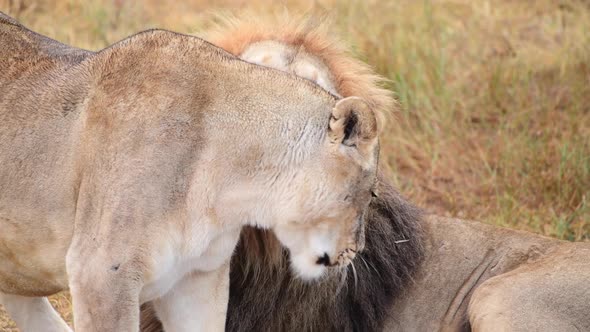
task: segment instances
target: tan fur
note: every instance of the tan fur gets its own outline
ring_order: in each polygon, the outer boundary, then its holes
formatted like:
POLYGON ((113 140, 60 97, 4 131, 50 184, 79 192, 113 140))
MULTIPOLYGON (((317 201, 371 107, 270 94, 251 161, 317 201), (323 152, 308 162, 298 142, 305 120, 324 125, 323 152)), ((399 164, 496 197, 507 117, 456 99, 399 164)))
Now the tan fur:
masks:
MULTIPOLYGON (((486 331, 590 331, 590 243, 568 243, 527 233, 494 227, 475 222, 431 216, 423 220, 412 220, 423 230, 422 239, 424 261, 420 262, 413 281, 405 286, 405 291, 391 295, 383 317, 364 318, 367 322, 340 316, 343 321, 350 319, 355 326, 379 326, 388 331, 459 331, 463 330, 486 331)), ((374 104, 388 96, 375 85, 380 79, 364 66, 356 74, 354 69, 338 66, 344 63, 358 65, 330 35, 326 34, 323 26, 314 25, 309 29, 305 21, 297 20, 279 23, 255 17, 245 20, 229 19, 227 25, 217 29, 211 40, 238 56, 251 45, 267 40, 280 41, 283 45, 266 44, 263 49, 282 53, 285 46, 296 48, 303 47, 309 56, 321 59, 329 70, 339 95, 379 96, 374 104), (358 78, 362 84, 344 84, 342 79, 353 82, 358 78)), ((318 297, 333 297, 337 294, 324 294, 315 288, 292 285, 286 289, 278 286, 247 295, 238 294, 230 299, 230 306, 235 306, 237 310, 230 310, 230 330, 262 329, 280 326, 306 326, 310 330, 314 328, 335 329, 341 324, 328 313, 342 311, 354 315, 349 306, 357 303, 342 302, 327 300, 332 306, 348 306, 342 308, 322 308, 321 314, 316 307, 302 308, 298 307, 319 302, 318 297), (290 303, 279 312, 264 318, 264 322, 244 320, 256 316, 255 312, 270 312, 279 303, 290 303), (306 299, 308 294, 315 302, 305 302, 297 299, 306 299), (284 298, 291 295, 298 298, 291 301, 284 298), (306 324, 290 323, 294 318, 306 324), (284 290, 273 296, 277 289, 284 290), (289 294, 291 288, 298 290, 289 294)), ((242 232, 240 251, 232 263, 239 285, 257 287, 256 282, 289 279, 289 272, 283 268, 281 247, 271 233, 248 228, 242 232), (252 272, 256 277, 248 277, 252 272)), ((405 212, 395 196, 389 196, 371 206, 369 224, 367 237, 378 236, 384 224, 396 223, 395 219, 405 212)), ((366 249, 371 253, 384 253, 380 259, 387 260, 389 248, 380 243, 374 243, 366 249)), ((359 277, 373 280, 388 277, 368 267, 359 277)), ((358 297, 380 298, 382 290, 369 287, 367 293, 358 297)), ((144 321, 145 331, 159 331, 152 316, 144 321)), ((392 105, 391 100, 381 104, 392 105)), ((389 188, 382 194, 391 194, 389 188)), ((403 265, 394 270, 404 270, 403 265)), ((282 70, 292 71, 289 66, 282 70)), ((392 260, 393 265, 401 263, 392 260)))
MULTIPOLYGON (((78 331, 131 331, 139 328, 139 305, 150 300, 166 326, 174 331, 223 330, 228 294, 229 260, 243 224, 270 229, 290 251, 294 270, 306 280, 321 276, 328 265, 346 266, 362 241, 364 216, 375 183, 378 151, 376 120, 371 104, 358 97, 340 100, 312 83, 295 76, 245 62, 198 38, 159 30, 142 32, 97 53, 75 49, 29 31, 0 12, 0 174, 0 293, 41 297, 69 288, 73 296, 75 324, 78 331), (335 115, 343 121, 330 126, 330 118, 335 115)), ((27 305, 20 298, 6 296, 17 316, 25 316, 27 305)), ((52 317, 41 302, 45 317, 52 317)))

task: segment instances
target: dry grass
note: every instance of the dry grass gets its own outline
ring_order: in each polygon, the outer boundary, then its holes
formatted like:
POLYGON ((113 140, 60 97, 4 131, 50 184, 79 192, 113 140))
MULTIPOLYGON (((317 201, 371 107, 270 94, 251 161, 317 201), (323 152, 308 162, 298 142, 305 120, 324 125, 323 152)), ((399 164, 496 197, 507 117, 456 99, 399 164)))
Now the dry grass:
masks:
MULTIPOLYGON (((197 33, 207 28, 219 10, 254 9, 261 14, 285 9, 325 14, 333 18, 337 30, 347 39, 362 58, 391 80, 390 87, 397 95, 403 109, 390 123, 383 137, 383 156, 393 171, 395 182, 402 191, 414 201, 433 212, 475 219, 499 225, 528 230, 566 240, 590 240, 590 3, 579 0, 506 0, 484 1, 457 0, 421 1, 282 1, 280 6, 271 1, 219 1, 189 0, 180 2, 148 0, 139 4, 125 0, 96 1, 60 0, 39 2, 11 0, 0 0, 0 10, 15 16, 32 29, 64 42, 84 48, 98 49, 145 28, 159 27, 189 33, 197 33)), ((68 309, 66 297, 61 297, 54 303, 68 309)), ((0 330, 8 330, 6 323, 0 317, 0 330)))

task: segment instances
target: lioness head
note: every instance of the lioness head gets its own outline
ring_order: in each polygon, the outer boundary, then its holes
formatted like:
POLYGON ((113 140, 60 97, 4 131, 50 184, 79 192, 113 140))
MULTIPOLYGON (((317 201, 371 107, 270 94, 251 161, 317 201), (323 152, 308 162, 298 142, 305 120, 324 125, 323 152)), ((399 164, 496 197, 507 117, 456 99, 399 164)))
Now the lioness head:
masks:
POLYGON ((321 276, 328 266, 347 266, 358 251, 364 247, 364 220, 365 212, 374 192, 378 154, 377 123, 373 112, 362 99, 355 96, 338 100, 330 117, 325 149, 320 149, 318 158, 312 158, 302 166, 286 188, 284 193, 278 193, 274 202, 278 213, 274 230, 280 242, 289 249, 293 269, 302 279, 313 279, 321 276))
POLYGON ((244 22, 229 20, 221 34, 209 34, 215 44, 249 62, 287 72, 311 81, 335 96, 356 96, 352 91, 364 92, 356 97, 341 98, 335 106, 331 115, 326 141, 327 149, 320 149, 322 156, 310 159, 288 185, 282 185, 279 193, 273 192, 277 212, 273 229, 280 242, 289 249, 292 269, 302 279, 313 279, 321 276, 329 266, 346 266, 364 246, 364 213, 374 191, 378 154, 378 124, 383 122, 381 110, 392 108, 390 93, 383 89, 371 88, 380 78, 365 66, 349 57, 338 57, 339 61, 325 62, 330 57, 316 57, 315 53, 323 51, 333 54, 344 51, 334 45, 329 45, 315 33, 309 31, 306 25, 290 24, 274 30, 276 34, 261 29, 258 20, 244 22), (348 86, 341 86, 343 82, 348 86))

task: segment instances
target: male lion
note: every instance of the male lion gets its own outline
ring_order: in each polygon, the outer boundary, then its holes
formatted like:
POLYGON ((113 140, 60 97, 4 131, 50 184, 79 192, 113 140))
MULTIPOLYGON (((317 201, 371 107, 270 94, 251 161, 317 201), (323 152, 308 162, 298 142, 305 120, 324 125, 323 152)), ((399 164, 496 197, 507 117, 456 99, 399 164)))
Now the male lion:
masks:
POLYGON ((340 99, 317 85, 291 74, 248 63, 196 37, 155 30, 143 32, 96 53, 73 48, 32 32, 0 12, 0 230, 0 300, 23 331, 69 330, 67 326, 53 311, 44 297, 69 287, 73 296, 75 325, 78 331, 131 331, 139 329, 139 305, 150 300, 166 328, 175 331, 218 331, 224 329, 229 289, 229 262, 243 224, 273 230, 280 242, 289 249, 294 273, 304 279, 319 278, 329 266, 345 267, 364 246, 363 219, 375 185, 378 156, 377 120, 368 104, 358 97, 340 99))
MULTIPOLYGON (((320 282, 311 284, 295 280, 286 263, 287 251, 281 249, 275 237, 266 231, 247 228, 242 232, 239 246, 231 261, 230 298, 226 329, 230 331, 450 331, 590 331, 590 243, 568 243, 524 232, 498 228, 476 222, 432 216, 423 216, 380 176, 377 188, 378 197, 371 202, 367 216, 365 248, 353 262, 355 269, 349 269, 344 281, 337 275, 329 275, 320 282)), ((259 18, 251 21, 232 21, 211 38, 214 43, 235 54, 252 61, 295 73, 314 81, 328 90, 344 96, 353 95, 362 96, 371 104, 382 110, 392 105, 387 93, 375 84, 378 79, 366 66, 355 60, 320 27, 310 28, 301 22, 262 22, 259 18)), ((142 332, 153 332, 162 330, 148 305, 142 309, 142 332)))

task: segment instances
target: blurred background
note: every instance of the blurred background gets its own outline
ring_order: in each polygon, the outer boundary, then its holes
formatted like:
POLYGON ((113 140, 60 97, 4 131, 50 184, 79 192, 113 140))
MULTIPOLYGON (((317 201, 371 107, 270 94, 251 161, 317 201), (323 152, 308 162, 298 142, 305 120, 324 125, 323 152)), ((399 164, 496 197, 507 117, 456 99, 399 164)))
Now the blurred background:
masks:
MULTIPOLYGON (((86 49, 97 50, 146 28, 163 28, 197 35, 212 25, 219 13, 239 13, 249 10, 261 15, 285 12, 315 14, 328 17, 333 23, 333 28, 353 49, 355 54, 389 79, 387 87, 395 93, 400 105, 382 135, 382 156, 391 170, 392 179, 403 194, 422 207, 433 213, 483 221, 492 224, 530 231, 565 240, 590 240, 590 1, 574 0, 472 0, 266 1, 221 1, 187 0, 183 1, 69 0, 38 1, 26 0, 0 0, 0 10, 14 17, 33 30, 65 43, 86 49)), ((60 295, 52 300, 67 315, 67 295, 60 295)))

